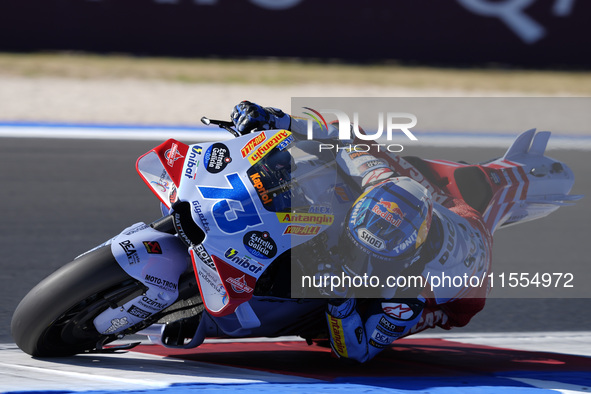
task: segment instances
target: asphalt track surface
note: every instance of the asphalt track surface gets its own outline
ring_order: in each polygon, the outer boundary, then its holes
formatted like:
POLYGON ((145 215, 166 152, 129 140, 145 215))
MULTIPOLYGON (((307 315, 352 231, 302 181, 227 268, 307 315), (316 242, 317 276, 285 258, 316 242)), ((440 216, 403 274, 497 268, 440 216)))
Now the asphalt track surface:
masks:
MULTIPOLYGON (((21 298, 43 278, 76 256, 115 235, 126 226, 139 221, 150 221, 159 217, 158 203, 135 172, 135 159, 158 144, 152 141, 124 141, 2 138, 0 142, 0 183, 3 187, 2 198, 0 281, 2 296, 0 300, 0 344, 13 342, 9 331, 11 315, 21 298)), ((587 312, 591 296, 590 275, 580 267, 589 266, 589 227, 591 212, 586 198, 571 207, 564 207, 547 218, 502 230, 495 234, 494 259, 495 270, 510 272, 512 268, 527 262, 532 272, 556 272, 557 267, 575 267, 579 275, 576 281, 578 298, 549 298, 542 288, 533 298, 517 298, 489 299, 485 308, 466 328, 452 330, 457 333, 560 332, 591 330, 591 315, 587 312)), ((434 148, 423 147, 411 149, 408 154, 422 157, 476 162, 503 155, 504 148, 434 148)), ((553 150, 548 155, 566 162, 574 171, 577 180, 572 193, 590 195, 591 177, 587 151, 553 150)), ((458 350, 454 345, 444 345, 440 362, 442 366, 446 357, 458 350)), ((435 344, 417 343, 424 350, 410 351, 407 356, 428 352, 435 344)), ((586 371, 588 378, 591 367, 588 363, 580 365, 561 360, 568 365, 579 365, 574 369, 586 371)), ((504 363, 501 351, 490 363, 504 363)), ((197 361, 216 362, 215 356, 210 356, 197 361)), ((393 363, 399 365, 401 361, 394 357, 393 363)), ((306 363, 306 356, 299 361, 306 363)))

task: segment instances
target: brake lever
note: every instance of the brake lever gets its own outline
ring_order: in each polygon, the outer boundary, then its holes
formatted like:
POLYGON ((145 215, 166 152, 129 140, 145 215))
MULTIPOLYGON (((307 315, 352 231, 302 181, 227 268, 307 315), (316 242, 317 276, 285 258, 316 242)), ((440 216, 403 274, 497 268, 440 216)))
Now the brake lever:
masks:
POLYGON ((204 116, 201 118, 201 122, 206 125, 217 125, 217 126, 226 130, 232 134, 236 137, 240 137, 242 135, 231 127, 235 126, 234 125, 233 122, 220 120, 210 119, 204 116))

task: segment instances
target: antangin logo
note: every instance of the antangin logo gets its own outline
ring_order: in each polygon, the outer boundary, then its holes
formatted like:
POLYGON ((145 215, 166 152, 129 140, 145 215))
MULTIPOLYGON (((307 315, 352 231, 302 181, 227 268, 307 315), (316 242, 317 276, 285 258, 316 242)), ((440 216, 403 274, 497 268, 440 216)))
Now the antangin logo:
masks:
POLYGON ((344 357, 348 357, 348 353, 345 341, 345 337, 342 325, 341 320, 333 317, 327 314, 328 318, 329 327, 331 332, 332 343, 334 351, 340 356, 344 357))
POLYGON ((278 220, 282 223, 296 223, 307 224, 328 225, 332 225, 334 221, 334 216, 326 214, 299 213, 298 213, 277 213, 278 220))
POLYGON ((257 149, 252 155, 248 157, 250 164, 255 164, 271 151, 274 147, 278 146, 281 142, 288 138, 291 134, 288 130, 280 130, 269 139, 269 140, 262 144, 257 149))

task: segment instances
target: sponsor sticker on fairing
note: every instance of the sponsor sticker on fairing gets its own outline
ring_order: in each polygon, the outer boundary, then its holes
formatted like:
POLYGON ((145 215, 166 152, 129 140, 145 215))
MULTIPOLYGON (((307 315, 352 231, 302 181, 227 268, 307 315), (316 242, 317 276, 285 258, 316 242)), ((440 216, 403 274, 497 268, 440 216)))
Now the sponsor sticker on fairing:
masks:
POLYGON ((146 296, 143 296, 141 300, 137 302, 142 306, 148 309, 154 310, 155 311, 159 311, 165 308, 169 304, 160 302, 158 300, 154 300, 146 296))
POLYGON ((313 205, 309 208, 308 212, 310 213, 325 214, 330 214, 332 213, 332 209, 330 206, 318 205, 313 205))
POLYGON ((248 158, 251 165, 255 164, 268 154, 271 150, 280 144, 290 136, 292 136, 290 132, 286 130, 280 130, 267 140, 258 147, 248 158))
POLYGON ((273 200, 273 198, 266 189, 263 184, 261 180, 261 175, 257 172, 249 176, 250 179, 258 194, 261 199, 261 200, 265 205, 271 203, 273 200))
POLYGON ((149 254, 162 254, 162 249, 160 245, 157 241, 143 241, 143 245, 145 246, 146 250, 149 254))
POLYGON ((197 244, 199 245, 193 246, 193 251, 194 249, 195 253, 204 264, 215 271, 217 270, 213 261, 213 260, 210 255, 202 244, 197 244))
POLYGON ((179 159, 184 158, 184 157, 179 151, 179 147, 177 143, 172 143, 171 148, 167 150, 166 150, 164 155, 166 159, 168 166, 173 167, 175 162, 179 159))
POLYGON ((144 278, 144 280, 148 283, 152 284, 164 290, 172 292, 176 291, 177 287, 177 283, 172 282, 165 279, 154 276, 155 275, 146 274, 144 278))
POLYGON ((262 132, 258 134, 253 138, 247 142, 247 143, 241 150, 241 154, 243 158, 245 158, 252 152, 254 148, 261 144, 266 139, 266 135, 264 131, 262 131, 262 132))
POLYGON ((277 251, 277 246, 273 239, 271 238, 269 233, 265 231, 264 232, 258 231, 251 231, 246 234, 243 238, 244 245, 249 252, 254 256, 259 258, 268 259, 272 258, 276 255, 277 251))
POLYGON ((199 201, 195 200, 196 201, 192 201, 193 211, 198 217, 202 225, 202 229, 207 233, 211 230, 210 229, 209 223, 203 212, 202 207, 199 201))
POLYGON ((343 203, 350 203, 353 199, 353 197, 349 188, 344 184, 337 184, 334 188, 334 192, 338 202, 343 203))
POLYGON ((226 282, 230 284, 233 290, 237 293, 252 293, 254 289, 252 287, 248 286, 245 277, 245 275, 242 275, 242 276, 238 278, 234 278, 230 277, 226 279, 226 282))
POLYGON ((186 167, 185 171, 184 176, 189 179, 195 179, 196 175, 196 171, 200 163, 198 159, 199 153, 201 148, 197 146, 193 146, 190 152, 189 151, 189 156, 186 163, 186 167))
POLYGON ((308 225, 304 226, 300 225, 290 225, 286 227, 286 228, 283 234, 286 235, 295 235, 304 236, 317 235, 320 231, 322 227, 320 226, 308 225))
POLYGON ((126 254, 128 261, 129 265, 135 264, 140 262, 140 258, 134 245, 130 240, 126 240, 119 243, 119 244, 126 254))
POLYGON ((128 310, 128 314, 135 316, 139 318, 144 319, 150 316, 153 313, 144 310, 132 304, 128 310))
POLYGON ((277 147, 280 151, 284 150, 285 149, 293 142, 294 142, 294 138, 293 135, 290 135, 290 136, 280 143, 277 147))
POLYGON ((334 216, 327 214, 300 213, 277 213, 278 220, 282 223, 311 224, 324 225, 332 225, 334 221, 334 216))
POLYGON ((218 173, 224 170, 226 167, 232 160, 230 156, 230 152, 226 145, 219 143, 215 143, 209 147, 204 156, 204 162, 206 166, 206 170, 211 173, 218 173))
POLYGON ((129 324, 127 317, 121 317, 123 318, 118 318, 111 320, 111 324, 112 324, 108 329, 103 332, 103 334, 109 334, 118 330, 124 327, 129 324))
POLYGON ((246 270, 253 274, 258 274, 264 269, 264 265, 257 261, 247 256, 242 256, 236 249, 230 248, 226 250, 224 255, 227 260, 233 263, 233 264, 246 270))

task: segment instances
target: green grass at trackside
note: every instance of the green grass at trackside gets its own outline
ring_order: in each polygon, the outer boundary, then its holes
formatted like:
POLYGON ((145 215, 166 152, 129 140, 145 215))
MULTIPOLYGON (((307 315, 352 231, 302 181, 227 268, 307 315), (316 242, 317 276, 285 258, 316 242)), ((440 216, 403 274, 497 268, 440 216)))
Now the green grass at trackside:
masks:
POLYGON ((398 87, 420 89, 456 89, 468 91, 516 92, 530 94, 562 94, 582 96, 591 96, 591 71, 545 71, 491 68, 472 69, 468 68, 441 68, 420 66, 416 67, 397 65, 360 65, 337 63, 303 62, 296 60, 261 59, 255 60, 233 60, 137 57, 122 55, 110 55, 106 56, 72 53, 52 53, 22 54, 0 53, 0 76, 39 77, 54 77, 80 79, 135 79, 171 81, 189 83, 215 83, 283 85, 318 84, 398 87))

